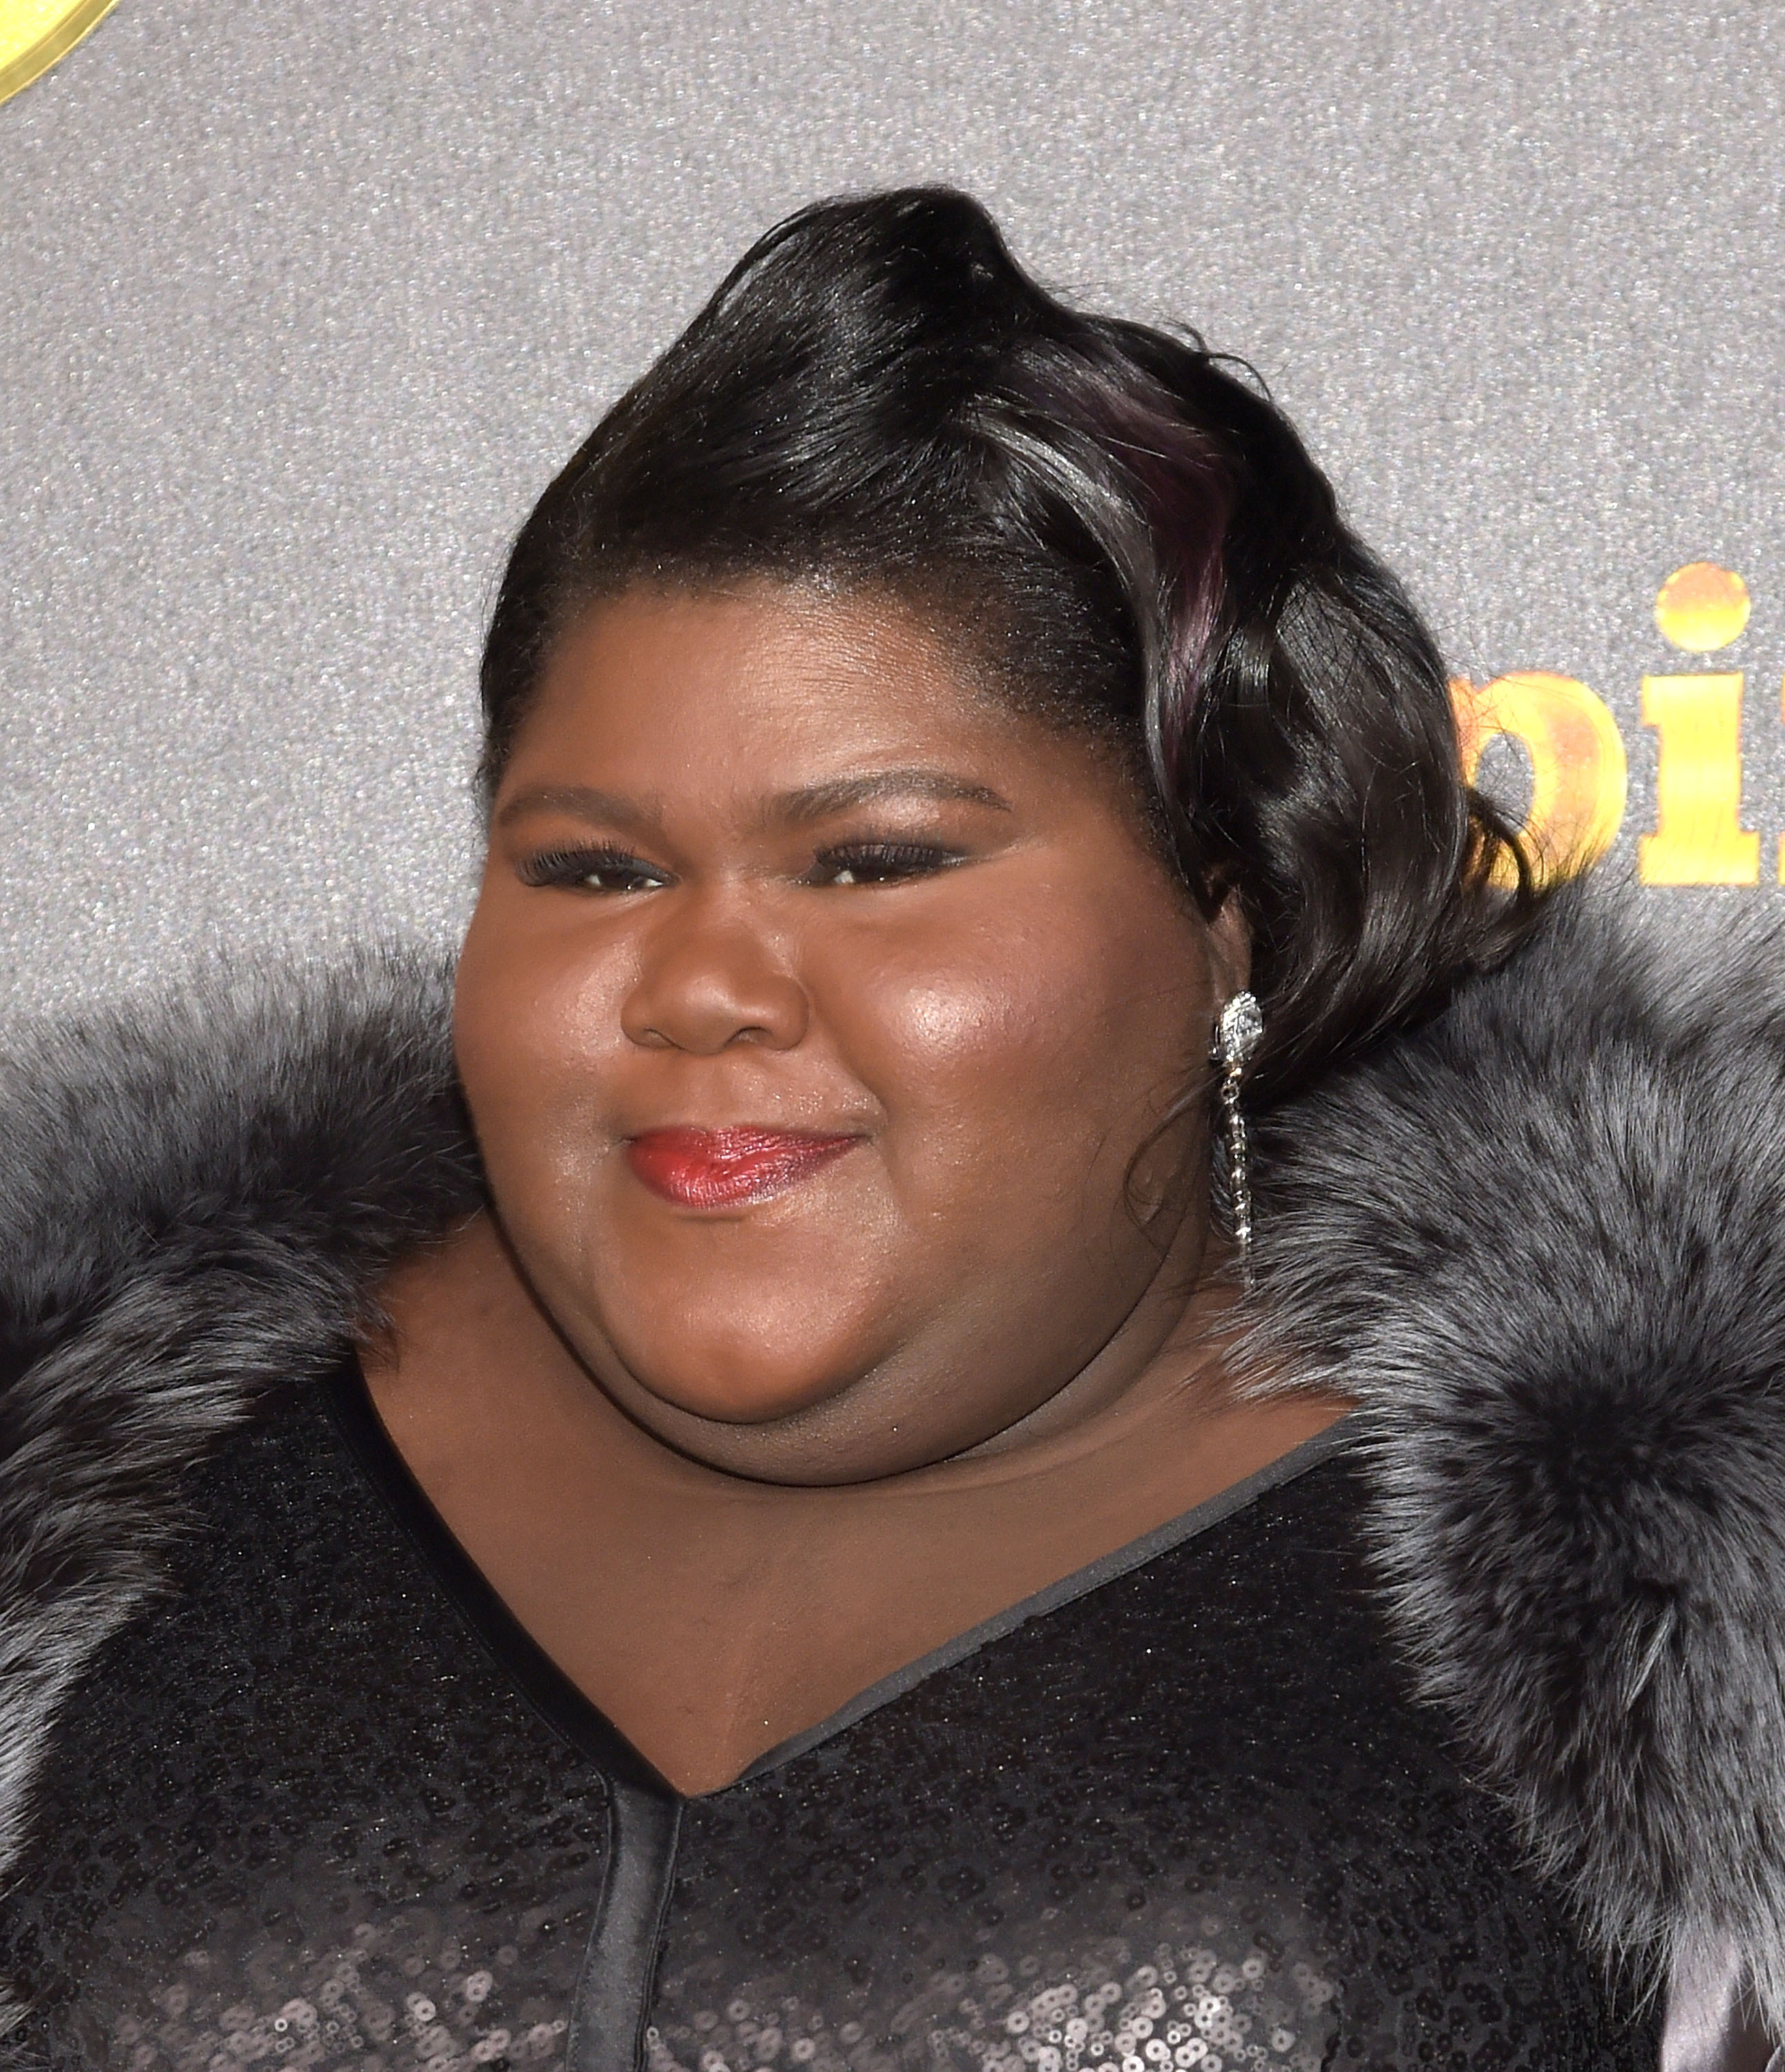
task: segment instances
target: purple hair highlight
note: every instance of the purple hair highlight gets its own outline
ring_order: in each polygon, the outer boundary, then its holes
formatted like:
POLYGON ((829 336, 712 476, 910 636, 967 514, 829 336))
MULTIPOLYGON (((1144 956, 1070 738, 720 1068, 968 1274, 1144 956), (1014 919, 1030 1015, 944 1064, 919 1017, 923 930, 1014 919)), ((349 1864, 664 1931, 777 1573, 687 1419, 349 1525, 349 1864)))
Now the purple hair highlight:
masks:
POLYGON ((1178 801, 1184 747, 1193 730, 1217 635, 1225 589, 1223 550, 1235 499, 1228 467, 1211 439, 1186 420, 1171 397, 1129 363, 1120 379, 1075 353, 1026 370, 1008 415, 1001 412, 996 434, 1006 452, 1029 466, 1086 529, 1118 573, 1139 635, 1145 680, 1145 730, 1150 758, 1165 797, 1178 801))

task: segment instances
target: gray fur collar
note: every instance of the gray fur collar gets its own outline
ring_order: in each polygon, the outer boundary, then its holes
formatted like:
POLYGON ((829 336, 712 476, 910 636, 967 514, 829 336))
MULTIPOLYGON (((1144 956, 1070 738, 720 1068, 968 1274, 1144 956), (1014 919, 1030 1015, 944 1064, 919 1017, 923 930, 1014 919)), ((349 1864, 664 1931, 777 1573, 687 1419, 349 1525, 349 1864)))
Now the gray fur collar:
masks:
MULTIPOLYGON (((1325 1375, 1363 1400, 1376 1488, 1376 1531, 1396 1617, 1429 1691, 1462 1723, 1483 1775, 1515 1805, 1540 1861, 1571 1887, 1596 1941, 1654 1976, 1740 1952, 1775 2033, 1785 2033, 1785 969, 1758 932, 1673 955, 1616 899, 1568 896, 1506 972, 1468 988, 1445 1015, 1256 1124, 1261 1371, 1325 1375)), ((71 1680, 158 1580, 191 1466, 272 1386, 325 1371, 348 1347, 368 1284, 398 1252, 477 1205, 481 1182, 452 1086, 442 972, 411 958, 373 952, 338 969, 216 981, 174 1003, 45 1034, 0 1060, 0 1868, 17 1851, 44 1732, 71 1680)))
POLYGON ((1401 1630, 1430 1693, 1462 1724, 1484 1778, 1511 1799, 1539 1863, 1570 1886, 1594 1942, 1647 1975, 1712 1989, 1736 1959, 1771 2036, 1785 2037, 1785 961, 1776 932, 1750 923, 1683 949, 1614 899, 1573 894, 1553 906, 1541 936, 1499 975, 1465 989, 1446 1014, 1262 1125, 1258 1211, 1265 1328, 1292 1368, 1325 1371, 1366 1404, 1377 1490, 1375 1531, 1401 1630))

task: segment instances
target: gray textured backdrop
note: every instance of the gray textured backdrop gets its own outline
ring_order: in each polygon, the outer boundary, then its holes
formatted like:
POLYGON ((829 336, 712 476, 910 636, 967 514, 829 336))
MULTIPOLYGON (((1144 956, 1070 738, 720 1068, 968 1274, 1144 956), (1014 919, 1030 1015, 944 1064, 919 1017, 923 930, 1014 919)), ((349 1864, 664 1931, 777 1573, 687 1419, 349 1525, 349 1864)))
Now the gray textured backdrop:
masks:
POLYGON ((1758 892, 1649 894, 1687 906, 1785 898, 1772 880, 1785 810, 1785 536, 1775 398, 1785 358, 1781 168, 1785 14, 1771 0, 1715 9, 1314 0, 1191 7, 1088 0, 969 5, 441 0, 238 8, 220 0, 125 0, 84 45, 0 112, 0 506, 5 524, 0 1007, 58 1001, 145 976, 217 942, 333 939, 373 924, 444 935, 465 910, 474 855, 467 772, 475 651, 505 541, 554 464, 754 233, 801 200, 845 187, 942 176, 980 191, 1044 277, 1142 316, 1182 316, 1252 360, 1304 424, 1360 524, 1409 574, 1462 670, 1547 668, 1584 678, 1611 703, 1630 745, 1634 791, 1622 851, 1649 821, 1654 747, 1636 720, 1643 670, 1694 666, 1660 643, 1650 613, 1660 578, 1701 556, 1739 569, 1755 596, 1748 634, 1713 666, 1748 670, 1746 815, 1766 837, 1758 892))

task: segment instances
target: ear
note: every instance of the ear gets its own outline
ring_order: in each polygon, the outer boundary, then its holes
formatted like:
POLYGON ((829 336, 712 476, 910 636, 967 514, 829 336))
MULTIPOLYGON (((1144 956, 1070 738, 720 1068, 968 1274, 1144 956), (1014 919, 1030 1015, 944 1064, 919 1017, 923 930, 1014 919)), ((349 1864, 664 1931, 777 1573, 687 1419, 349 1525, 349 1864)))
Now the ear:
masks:
POLYGON ((1220 1001, 1248 987, 1252 966, 1252 939, 1250 929, 1236 891, 1230 886, 1207 923, 1211 969, 1220 1001))

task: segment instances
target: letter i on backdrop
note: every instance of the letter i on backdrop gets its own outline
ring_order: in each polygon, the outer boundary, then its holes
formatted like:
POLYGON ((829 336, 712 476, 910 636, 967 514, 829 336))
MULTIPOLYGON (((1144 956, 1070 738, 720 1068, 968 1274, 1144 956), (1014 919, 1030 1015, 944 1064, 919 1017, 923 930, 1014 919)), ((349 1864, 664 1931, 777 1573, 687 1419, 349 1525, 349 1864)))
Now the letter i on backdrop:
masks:
MULTIPOLYGON (((1655 830, 1639 842, 1639 870, 1643 882, 1656 885, 1756 885, 1759 879, 1760 835, 1742 826, 1743 673, 1730 672, 1644 676, 1642 686, 1642 720, 1659 734, 1655 830)), ((1688 653, 1709 654, 1737 640, 1749 621, 1750 597, 1742 577, 1707 561, 1683 566, 1667 579, 1656 598, 1655 622, 1664 639, 1688 653)), ((1780 882, 1785 882, 1785 843, 1781 843, 1780 882)))

